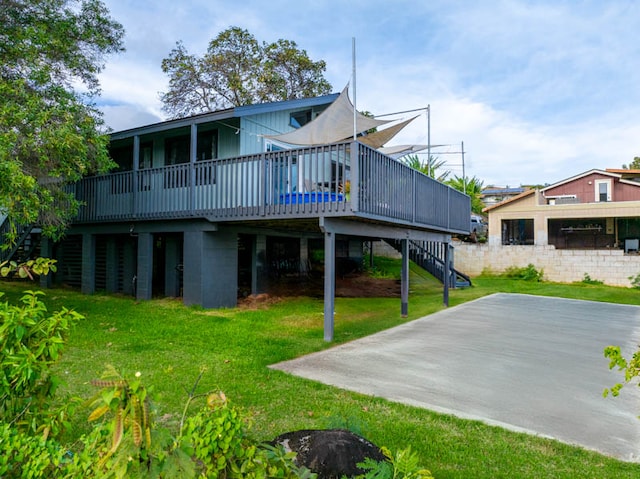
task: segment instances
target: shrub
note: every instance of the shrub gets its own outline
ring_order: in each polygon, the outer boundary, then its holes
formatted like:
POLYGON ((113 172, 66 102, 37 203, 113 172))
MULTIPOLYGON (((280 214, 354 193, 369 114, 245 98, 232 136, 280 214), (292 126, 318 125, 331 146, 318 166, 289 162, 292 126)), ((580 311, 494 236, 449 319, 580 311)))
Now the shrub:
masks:
POLYGON ((620 371, 624 372, 624 381, 604 390, 603 395, 605 398, 610 394, 615 397, 619 395, 620 390, 627 384, 636 382, 640 388, 640 381, 636 378, 640 378, 640 349, 638 349, 628 361, 622 354, 619 346, 607 346, 604 350, 604 356, 609 359, 609 369, 617 368, 620 371))
MULTIPOLYGON (((93 477, 110 478, 138 478, 156 477, 171 478, 208 477, 217 478, 314 477, 307 469, 297 467, 293 461, 295 455, 286 453, 281 449, 254 444, 247 438, 245 425, 238 410, 230 406, 223 393, 200 395, 208 398, 207 405, 197 414, 182 421, 179 435, 175 437, 168 428, 155 426, 148 391, 142 384, 139 372, 130 380, 123 377, 111 366, 102 378, 92 383, 101 389, 88 403, 94 408, 88 419, 97 425, 69 450, 54 439, 64 428, 69 411, 69 403, 52 410, 51 403, 59 381, 51 372, 51 367, 59 358, 71 328, 83 316, 65 308, 50 315, 41 299, 42 292, 26 291, 16 306, 4 301, 0 307, 0 477, 59 478, 93 477)), ((187 407, 194 398, 195 384, 187 402, 187 407)))
MULTIPOLYGON (((246 425, 239 410, 231 406, 224 393, 207 393, 196 397, 206 397, 206 405, 194 415, 182 419, 179 434, 175 438, 167 427, 158 427, 155 423, 147 389, 141 384, 139 372, 132 381, 125 379, 110 367, 102 379, 93 382, 100 390, 90 402, 95 408, 88 418, 93 421, 103 419, 82 442, 83 447, 74 457, 73 464, 66 467, 76 475, 122 478, 170 477, 181 478, 197 477, 218 478, 310 478, 314 476, 306 469, 297 467, 293 461, 295 454, 286 453, 281 449, 254 444, 246 435, 246 425)), ((185 412, 194 398, 195 384, 187 401, 185 412)))
POLYGON ((584 276, 581 282, 581 283, 595 285, 602 285, 604 281, 593 279, 592 279, 588 273, 584 273, 584 276))
POLYGON ((640 273, 635 276, 629 276, 629 278, 628 278, 631 282, 631 286, 634 288, 640 289, 640 273))
POLYGON ((529 264, 525 267, 519 267, 513 266, 507 269, 503 274, 503 276, 513 279, 518 279, 528 281, 539 282, 543 280, 543 269, 537 270, 533 264, 529 264))
POLYGON ((418 463, 418 457, 416 453, 412 451, 410 446, 405 449, 399 451, 394 455, 386 448, 382 448, 383 454, 387 457, 388 461, 377 462, 371 459, 368 459, 358 465, 362 470, 368 471, 363 475, 357 477, 361 479, 434 479, 429 470, 421 468, 418 463))
POLYGON ((28 435, 6 423, 0 425, 0 477, 30 477, 34 478, 49 477, 55 477, 64 452, 58 444, 51 440, 47 440, 42 435, 34 436, 28 435))
POLYGON ((59 358, 71 328, 82 316, 75 312, 65 308, 50 315, 45 305, 41 300, 42 292, 26 291, 21 299, 21 305, 11 305, 7 302, 0 303, 0 420, 22 430, 27 430, 33 433, 42 433, 45 438, 60 433, 66 422, 68 405, 63 406, 55 410, 51 409, 50 402, 60 382, 59 378, 51 374, 50 368, 59 358))

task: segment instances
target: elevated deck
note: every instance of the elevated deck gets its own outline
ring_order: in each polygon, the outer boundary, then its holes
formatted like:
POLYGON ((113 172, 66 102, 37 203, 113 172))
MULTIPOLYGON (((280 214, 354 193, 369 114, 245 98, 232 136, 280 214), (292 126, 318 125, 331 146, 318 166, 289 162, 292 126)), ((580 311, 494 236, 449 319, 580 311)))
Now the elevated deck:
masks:
POLYGON ((191 219, 204 218, 213 222, 284 220, 330 217, 350 218, 371 223, 380 223, 449 234, 468 233, 470 209, 468 196, 358 142, 350 142, 316 147, 276 151, 233 158, 199 161, 176 165, 114 173, 86 178, 72 186, 75 195, 83 204, 75 224, 89 224, 147 220, 191 219))

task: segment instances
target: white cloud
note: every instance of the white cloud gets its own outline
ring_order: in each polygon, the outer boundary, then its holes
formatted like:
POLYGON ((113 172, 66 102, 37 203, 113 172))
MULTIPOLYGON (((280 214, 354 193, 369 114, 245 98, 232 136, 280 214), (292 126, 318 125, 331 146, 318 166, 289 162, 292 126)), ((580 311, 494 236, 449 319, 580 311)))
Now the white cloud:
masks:
MULTIPOLYGON (((454 152, 464 140, 466 173, 488 183, 507 185, 554 182, 592 168, 618 167, 640 154, 637 141, 640 136, 640 119, 636 106, 640 101, 640 69, 640 45, 637 41, 637 20, 640 16, 640 4, 620 0, 558 1, 499 0, 495 2, 410 1, 378 2, 326 0, 308 3, 285 0, 232 2, 228 0, 194 0, 188 3, 164 0, 128 2, 117 0, 105 1, 113 16, 125 24, 127 53, 111 60, 101 77, 106 118, 114 129, 127 128, 163 118, 158 92, 166 89, 166 79, 159 64, 180 39, 191 53, 202 54, 212 38, 231 25, 247 29, 260 41, 293 40, 313 58, 327 61, 327 77, 337 92, 351 79, 351 40, 355 36, 357 60, 357 107, 378 114, 431 106, 431 144, 447 143, 454 152)), ((424 115, 399 135, 395 143, 426 143, 426 119, 424 115)), ((455 154, 445 156, 452 165, 461 161, 455 154)))

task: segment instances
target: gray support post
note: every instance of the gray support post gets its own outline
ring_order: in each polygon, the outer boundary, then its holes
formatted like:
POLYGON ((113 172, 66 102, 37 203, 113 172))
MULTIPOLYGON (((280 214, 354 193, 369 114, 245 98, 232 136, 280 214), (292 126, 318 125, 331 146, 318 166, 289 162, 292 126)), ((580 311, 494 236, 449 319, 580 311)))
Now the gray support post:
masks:
POLYGON ((408 315, 408 308, 409 286, 409 239, 402 239, 401 242, 402 257, 401 266, 401 316, 405 319, 408 315))
POLYGON ((138 233, 138 239, 137 262, 136 287, 136 298, 139 300, 148 300, 152 298, 153 260, 153 246, 154 242, 152 233, 138 233))
POLYGON ((192 122, 190 132, 190 156, 189 181, 190 179, 189 188, 189 209, 192 215, 195 209, 196 182, 196 178, 195 163, 197 160, 197 124, 192 122))
POLYGON ((443 303, 445 307, 449 307, 449 294, 450 272, 450 244, 447 242, 443 243, 444 247, 444 279, 443 283, 444 287, 443 296, 443 303))
POLYGON ((179 272, 180 262, 180 242, 178 237, 174 235, 169 235, 166 237, 165 256, 165 283, 164 287, 166 296, 171 297, 176 297, 180 296, 179 272))
POLYGON ((193 232, 185 232, 184 241, 184 273, 183 301, 187 305, 199 305, 205 308, 237 307, 238 267, 238 241, 236 233, 221 231, 212 232, 204 231, 195 231, 193 232))
POLYGON ((139 135, 135 135, 133 143, 133 159, 132 182, 133 182, 131 199, 132 201, 131 207, 132 217, 136 218, 139 212, 138 197, 139 182, 140 158, 140 139, 139 135))
POLYGON ((359 203, 361 182, 360 181, 359 156, 359 144, 355 141, 351 143, 350 150, 350 200, 351 210, 355 212, 359 211, 360 207, 359 203))
POLYGON ((118 247, 116 239, 113 235, 106 238, 106 291, 110 293, 115 293, 118 289, 118 247))
POLYGON ((335 289, 335 233, 327 231, 325 231, 324 260, 324 340, 328 342, 332 341, 334 336, 334 311, 335 289))
MULTIPOLYGON (((50 239, 43 236, 41 239, 40 249, 40 255, 44 258, 48 258, 53 259, 53 243, 50 239)), ((52 279, 53 273, 50 272, 49 274, 40 276, 40 288, 50 288, 52 284, 52 279)))
POLYGON ((95 267, 96 259, 95 236, 88 233, 82 234, 82 254, 81 287, 81 292, 84 294, 93 294, 95 291, 95 267))

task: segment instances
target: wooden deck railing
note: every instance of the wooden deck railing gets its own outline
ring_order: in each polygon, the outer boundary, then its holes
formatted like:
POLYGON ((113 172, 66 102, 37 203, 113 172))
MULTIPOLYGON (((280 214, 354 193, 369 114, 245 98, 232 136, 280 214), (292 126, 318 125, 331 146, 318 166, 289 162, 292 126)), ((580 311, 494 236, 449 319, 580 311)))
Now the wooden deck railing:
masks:
POLYGON ((468 197, 362 144, 349 142, 325 146, 268 152, 259 154, 102 175, 84 179, 72 186, 77 198, 84 203, 76 220, 81 223, 204 217, 218 221, 246 219, 365 215, 377 219, 419 226, 428 226, 449 231, 468 230, 470 209, 468 197))

